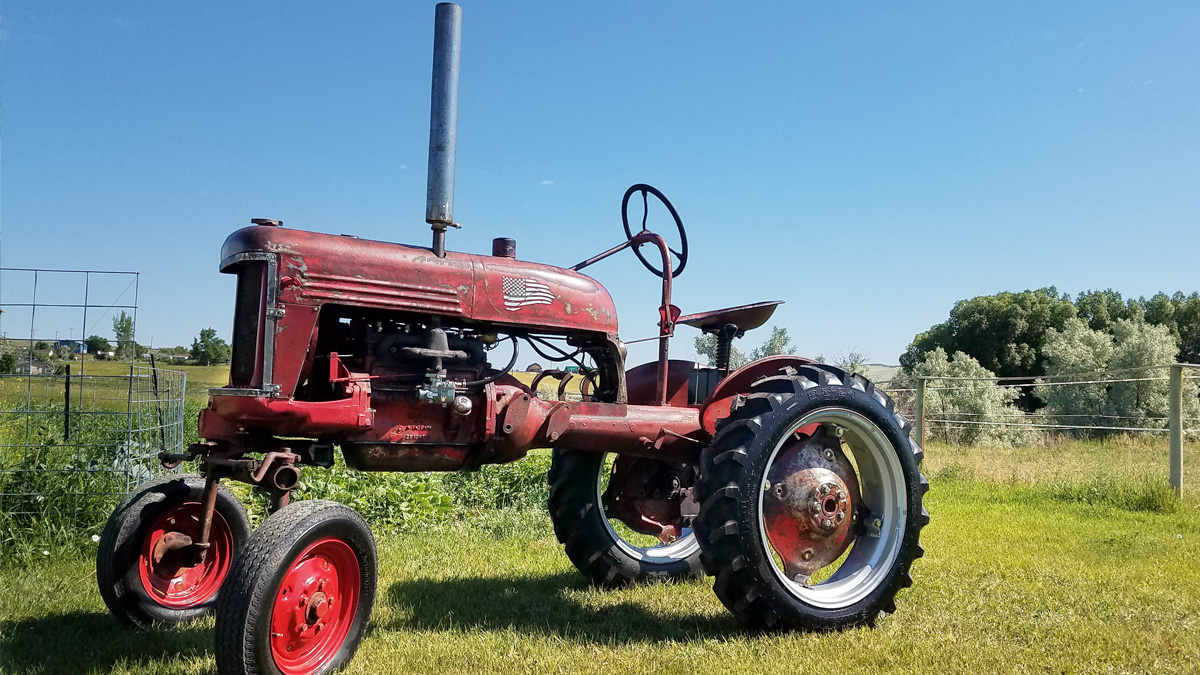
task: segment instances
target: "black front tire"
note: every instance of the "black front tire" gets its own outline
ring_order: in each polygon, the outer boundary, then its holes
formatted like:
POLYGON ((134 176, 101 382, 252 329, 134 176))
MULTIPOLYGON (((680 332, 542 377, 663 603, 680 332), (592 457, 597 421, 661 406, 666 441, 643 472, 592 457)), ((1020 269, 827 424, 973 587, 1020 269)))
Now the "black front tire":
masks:
POLYGON ((692 533, 670 545, 645 548, 635 546, 620 538, 608 524, 600 498, 599 486, 605 466, 605 455, 600 453, 558 449, 553 452, 548 478, 550 484, 548 506, 556 537, 572 562, 594 585, 605 588, 621 588, 644 582, 696 579, 704 577, 700 563, 700 549, 692 533))
MULTIPOLYGON (((142 628, 158 624, 172 625, 197 619, 213 612, 221 591, 206 597, 198 597, 196 603, 183 607, 181 602, 166 604, 149 590, 143 579, 141 567, 146 565, 144 550, 155 524, 165 512, 187 506, 191 517, 198 513, 205 482, 204 478, 195 474, 172 474, 141 484, 121 502, 110 516, 102 533, 97 551, 96 576, 101 597, 112 614, 125 623, 142 628)), ((251 524, 243 506, 233 494, 223 487, 218 487, 216 511, 233 550, 222 552, 226 557, 233 556, 250 536, 251 524)), ((230 568, 233 559, 213 560, 220 553, 215 546, 209 552, 209 564, 217 563, 217 571, 230 568)), ((196 536, 198 532, 189 530, 188 535, 196 536)), ((217 585, 223 585, 222 579, 216 579, 217 585)))
POLYGON ((295 502, 269 516, 248 541, 232 569, 216 613, 216 659, 218 672, 227 675, 278 675, 301 672, 307 675, 322 675, 342 668, 353 658, 369 622, 377 586, 377 558, 374 538, 367 523, 353 509, 334 502, 314 500, 295 502), (330 605, 321 613, 319 605, 295 616, 295 608, 328 591, 330 596, 326 599, 330 605), (323 564, 323 569, 333 571, 328 586, 313 584, 312 566, 323 564), (313 622, 306 632, 289 632, 298 616, 310 617, 313 622), (333 635, 322 642, 319 636, 333 635))
MULTIPOLYGON (((864 378, 824 364, 812 364, 779 376, 763 378, 754 384, 752 392, 735 402, 710 447, 701 455, 700 512, 694 526, 700 538, 706 571, 716 576, 714 591, 725 606, 747 627, 758 629, 783 628, 817 630, 837 629, 872 623, 881 612, 895 612, 895 594, 912 584, 909 568, 923 553, 918 534, 930 519, 921 501, 929 485, 919 471, 922 449, 909 439, 909 424, 895 410, 893 401, 864 378), (842 592, 829 585, 830 596, 821 597, 821 587, 787 580, 767 542, 761 512, 765 479, 773 456, 803 420, 820 419, 821 415, 839 416, 878 431, 876 456, 858 458, 859 449, 852 447, 865 494, 883 484, 891 484, 893 509, 890 518, 869 517, 886 539, 859 534, 854 546, 863 545, 862 551, 884 551, 874 572, 853 578, 864 580, 857 590, 842 592), (862 481, 863 466, 889 466, 890 483, 881 479, 862 481)), ((845 564, 857 564, 853 548, 845 564)))

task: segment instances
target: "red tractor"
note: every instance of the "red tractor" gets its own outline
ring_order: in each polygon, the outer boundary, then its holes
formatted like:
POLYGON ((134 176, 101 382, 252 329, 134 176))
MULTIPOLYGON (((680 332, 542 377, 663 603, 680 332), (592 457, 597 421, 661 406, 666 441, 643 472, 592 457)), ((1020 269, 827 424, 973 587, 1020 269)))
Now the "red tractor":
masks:
POLYGON ((688 248, 681 218, 662 194, 648 185, 631 186, 621 205, 627 241, 569 269, 517 260, 513 240, 496 239, 490 256, 445 251, 444 240, 451 218, 461 10, 445 2, 437 7, 427 220, 434 229, 433 247, 425 248, 288 229, 263 219, 230 235, 221 251, 220 271, 238 276, 229 386, 214 389, 198 423, 203 442, 161 459, 168 467, 195 460, 199 474, 171 474, 138 487, 112 514, 101 538, 97 562, 99 590, 113 615, 133 625, 174 624, 214 612, 219 673, 323 674, 349 663, 368 624, 376 592, 377 560, 372 531, 356 512, 335 502, 288 500, 304 466, 330 467, 337 449, 351 468, 367 471, 457 471, 519 460, 534 448, 553 448, 548 507, 556 536, 579 571, 601 588, 714 574, 718 599, 746 626, 758 628, 834 629, 872 622, 911 581, 910 566, 922 553, 918 533, 929 520, 921 502, 928 485, 918 470, 922 454, 889 397, 862 376, 797 356, 769 357, 729 371, 731 341, 768 320, 777 301, 684 316, 671 303, 672 282, 686 266, 688 248), (628 248, 662 281, 657 361, 628 370, 612 298, 602 286, 579 270, 628 248), (523 342, 544 359, 575 365, 578 394, 546 397, 511 374, 523 342), (717 335, 716 368, 668 358, 669 340, 680 323, 717 335), (221 480, 244 481, 271 495, 272 514, 253 532, 243 507, 221 480), (673 217, 681 241, 678 252, 645 226, 649 195, 661 200, 673 217), (642 229, 629 225, 630 200, 643 208, 642 229), (488 358, 497 347, 508 361, 497 369, 488 358))

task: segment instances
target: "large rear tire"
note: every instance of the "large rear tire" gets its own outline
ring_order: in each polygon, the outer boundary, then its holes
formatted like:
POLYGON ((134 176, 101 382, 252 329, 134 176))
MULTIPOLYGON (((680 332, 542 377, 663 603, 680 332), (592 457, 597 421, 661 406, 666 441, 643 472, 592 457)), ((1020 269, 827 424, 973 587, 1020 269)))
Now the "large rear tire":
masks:
POLYGON ((223 487, 219 487, 207 554, 203 563, 194 564, 186 550, 171 551, 159 543, 172 532, 196 539, 199 534, 199 520, 203 510, 201 501, 205 480, 197 474, 165 476, 140 485, 120 503, 108 520, 102 533, 97 551, 96 576, 100 594, 112 614, 127 623, 144 629, 156 623, 169 625, 198 619, 213 611, 235 555, 249 536, 251 528, 246 512, 235 496, 223 487))
POLYGON ((603 503, 604 482, 610 471, 605 454, 571 450, 554 450, 548 477, 550 484, 548 506, 555 533, 572 563, 595 585, 607 588, 618 588, 646 582, 703 578, 703 571, 699 563, 700 546, 690 529, 675 541, 665 544, 646 536, 639 536, 608 517, 603 503))
POLYGON ((316 675, 332 672, 346 665, 354 655, 369 623, 377 584, 377 560, 374 539, 366 522, 352 509, 337 503, 317 500, 295 502, 269 516, 249 540, 230 573, 226 589, 216 609, 216 659, 218 672, 227 675, 316 675))
POLYGON ((921 502, 929 485, 918 470, 923 451, 909 439, 909 423, 895 411, 893 402, 864 377, 815 363, 755 382, 752 392, 738 399, 701 459, 701 509, 695 523, 707 572, 716 576, 714 590, 721 601, 744 625, 754 628, 836 629, 872 623, 881 612, 895 612, 894 598, 900 589, 911 586, 910 566, 923 554, 918 535, 930 519, 921 502))

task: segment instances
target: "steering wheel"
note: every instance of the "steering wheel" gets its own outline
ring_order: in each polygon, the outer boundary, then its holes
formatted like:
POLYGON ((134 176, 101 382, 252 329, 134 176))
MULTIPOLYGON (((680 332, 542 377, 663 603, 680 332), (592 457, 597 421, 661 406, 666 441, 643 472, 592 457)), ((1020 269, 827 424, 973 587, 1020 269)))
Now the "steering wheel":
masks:
MULTIPOLYGON (((622 202, 622 220, 627 239, 632 239, 634 235, 629 224, 628 204, 631 196, 637 193, 641 193, 644 208, 641 231, 647 231, 646 223, 648 216, 648 195, 652 194, 665 205, 673 218, 681 238, 681 250, 667 249, 679 259, 678 265, 673 268, 672 278, 679 276, 686 264, 688 257, 688 246, 685 228, 679 215, 671 203, 658 189, 646 184, 635 184, 628 189, 624 195, 622 202)), ((632 250, 645 267, 659 277, 664 277, 664 272, 653 265, 642 253, 636 245, 632 250)))

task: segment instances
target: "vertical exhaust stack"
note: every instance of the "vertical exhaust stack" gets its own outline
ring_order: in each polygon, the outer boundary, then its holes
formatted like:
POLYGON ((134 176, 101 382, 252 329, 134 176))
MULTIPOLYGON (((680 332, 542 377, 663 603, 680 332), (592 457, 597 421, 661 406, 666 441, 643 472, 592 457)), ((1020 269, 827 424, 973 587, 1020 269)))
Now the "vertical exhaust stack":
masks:
POLYGON ((461 7, 452 3, 439 3, 436 7, 432 85, 426 221, 433 229, 433 252, 439 257, 445 257, 445 235, 447 227, 459 227, 453 220, 453 205, 461 42, 461 7))

